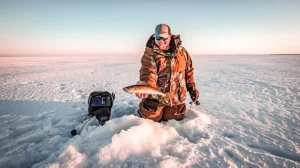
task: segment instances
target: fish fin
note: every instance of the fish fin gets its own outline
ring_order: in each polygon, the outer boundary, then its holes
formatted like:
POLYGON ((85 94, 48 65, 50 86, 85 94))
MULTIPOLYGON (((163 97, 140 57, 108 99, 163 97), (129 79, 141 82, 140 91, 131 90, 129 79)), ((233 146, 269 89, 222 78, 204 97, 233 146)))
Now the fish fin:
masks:
POLYGON ((149 84, 143 81, 139 81, 135 84, 138 85, 149 86, 149 84))

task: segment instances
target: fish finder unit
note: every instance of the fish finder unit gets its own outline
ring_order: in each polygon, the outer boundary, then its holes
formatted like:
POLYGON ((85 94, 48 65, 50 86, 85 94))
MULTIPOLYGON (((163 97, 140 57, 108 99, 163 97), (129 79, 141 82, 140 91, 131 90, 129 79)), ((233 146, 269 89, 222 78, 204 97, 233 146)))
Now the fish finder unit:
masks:
POLYGON ((111 109, 113 105, 113 102, 115 98, 115 94, 113 92, 112 94, 106 91, 95 91, 90 94, 88 102, 89 107, 88 108, 89 115, 96 116, 101 125, 104 125, 106 121, 107 121, 110 119, 111 113, 111 109))
MULTIPOLYGON (((86 121, 81 128, 80 132, 81 132, 85 124, 94 116, 96 116, 97 120, 99 121, 100 125, 104 125, 106 121, 110 120, 111 112, 111 108, 112 108, 115 97, 115 95, 114 93, 110 93, 106 91, 95 91, 91 93, 90 94, 88 101, 88 113, 86 117, 82 122, 86 121), (90 117, 87 121, 87 117, 90 116, 90 117)), ((70 132, 73 136, 77 135, 77 131, 78 130, 74 129, 70 132)))

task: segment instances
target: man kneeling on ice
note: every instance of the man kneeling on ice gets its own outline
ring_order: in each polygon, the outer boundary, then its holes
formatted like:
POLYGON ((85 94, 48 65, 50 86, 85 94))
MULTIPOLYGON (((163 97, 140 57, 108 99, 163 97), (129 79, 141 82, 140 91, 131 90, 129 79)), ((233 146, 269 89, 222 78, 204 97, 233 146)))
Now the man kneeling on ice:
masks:
POLYGON ((185 103, 186 95, 186 91, 189 91, 191 98, 195 103, 199 96, 194 80, 192 60, 186 49, 181 44, 181 40, 179 35, 172 35, 169 25, 164 24, 160 24, 155 27, 155 32, 148 40, 144 54, 141 60, 140 77, 139 85, 146 85, 156 89, 164 93, 169 93, 172 95, 167 101, 166 97, 159 94, 154 94, 136 93, 136 97, 143 98, 140 103, 138 112, 141 117, 150 119, 154 121, 168 120, 172 119, 181 120, 186 112, 186 107, 185 103))

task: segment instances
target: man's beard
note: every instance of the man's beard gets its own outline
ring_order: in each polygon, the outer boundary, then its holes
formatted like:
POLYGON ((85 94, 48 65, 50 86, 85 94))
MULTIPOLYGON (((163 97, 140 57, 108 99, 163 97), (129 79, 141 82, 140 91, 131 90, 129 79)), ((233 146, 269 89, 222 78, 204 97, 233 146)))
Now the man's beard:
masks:
POLYGON ((160 45, 159 48, 161 50, 167 50, 169 47, 169 45, 160 45))

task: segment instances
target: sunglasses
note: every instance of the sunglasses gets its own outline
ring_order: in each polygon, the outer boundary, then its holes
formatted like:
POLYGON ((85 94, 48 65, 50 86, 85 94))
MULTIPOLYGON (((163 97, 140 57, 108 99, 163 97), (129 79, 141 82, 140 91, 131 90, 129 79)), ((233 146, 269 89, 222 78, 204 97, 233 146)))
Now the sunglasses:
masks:
POLYGON ((168 38, 157 36, 156 35, 155 39, 158 40, 163 39, 161 40, 166 41, 168 38))

